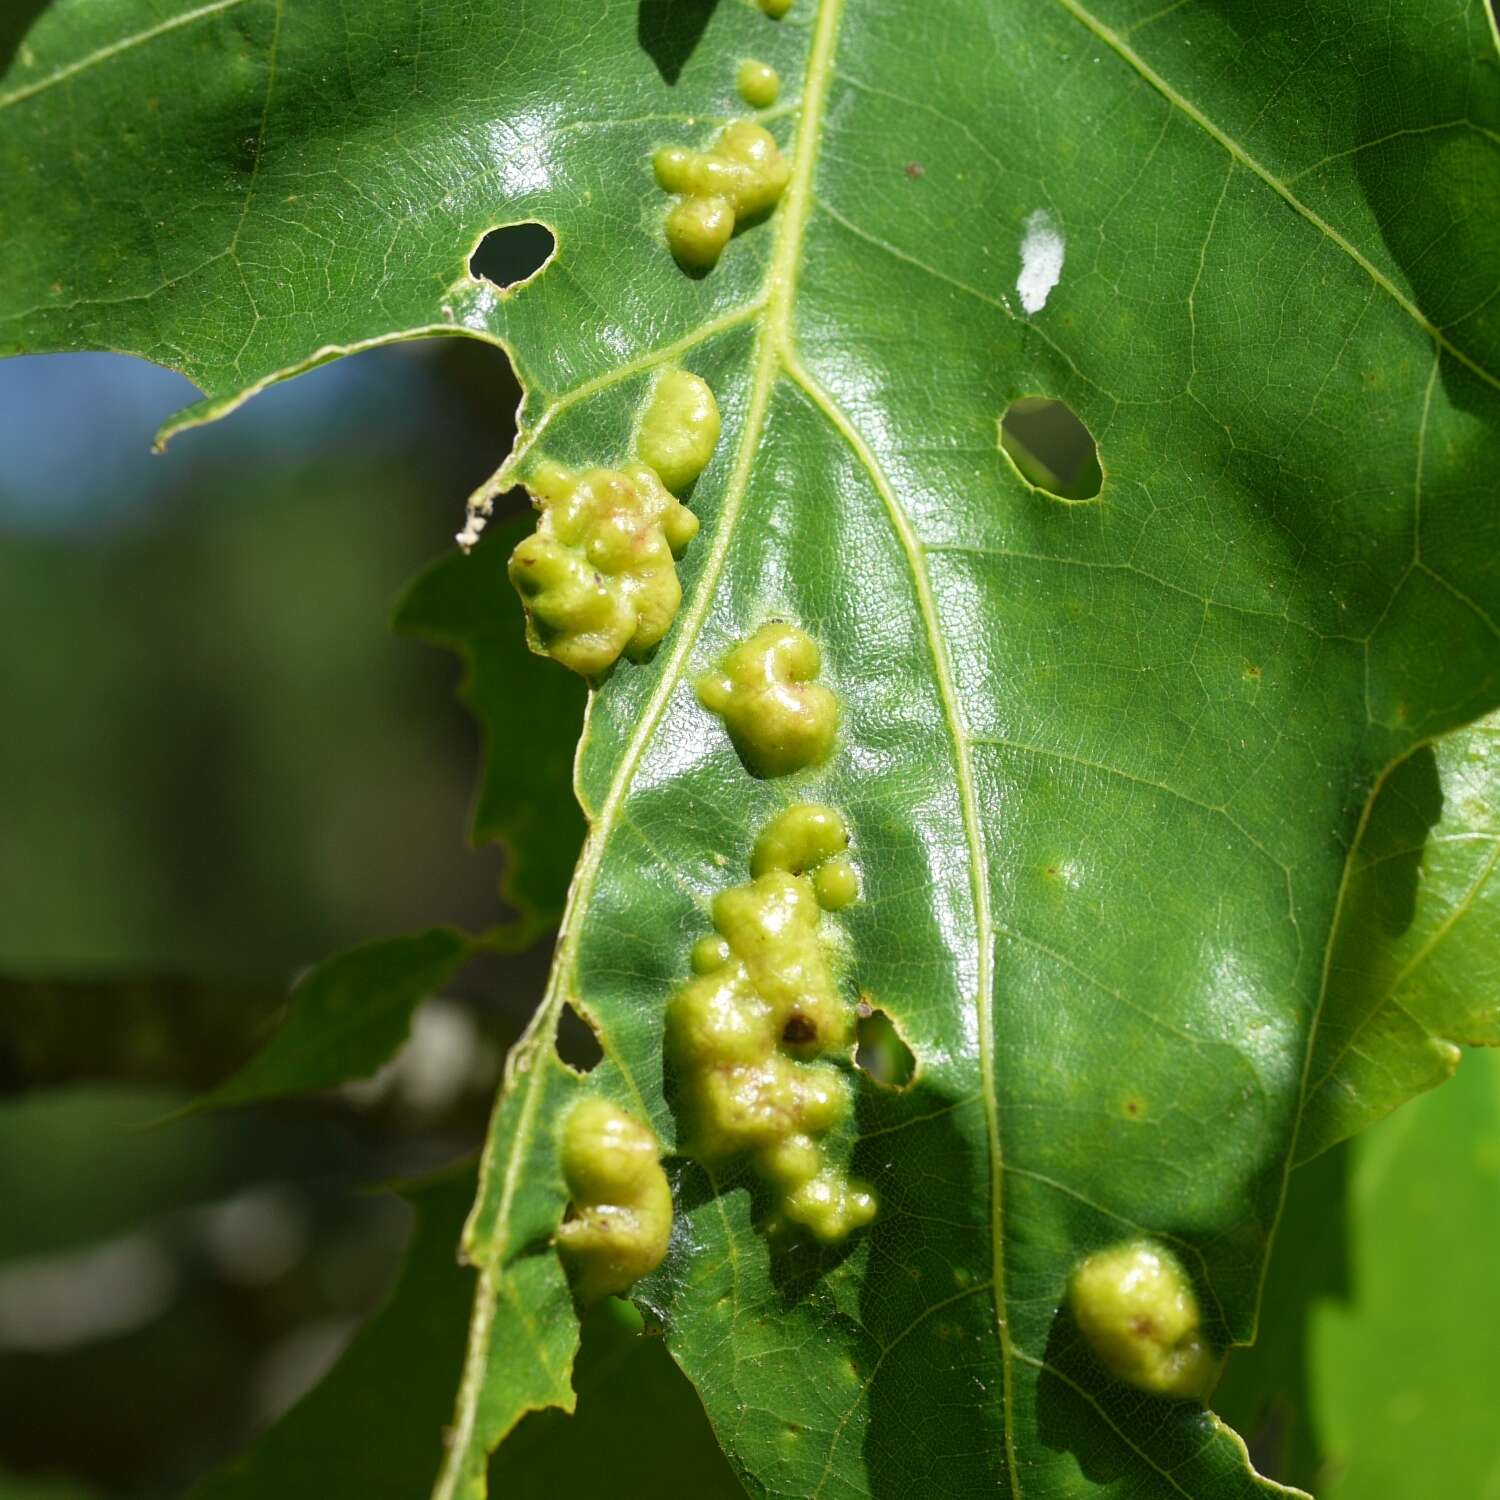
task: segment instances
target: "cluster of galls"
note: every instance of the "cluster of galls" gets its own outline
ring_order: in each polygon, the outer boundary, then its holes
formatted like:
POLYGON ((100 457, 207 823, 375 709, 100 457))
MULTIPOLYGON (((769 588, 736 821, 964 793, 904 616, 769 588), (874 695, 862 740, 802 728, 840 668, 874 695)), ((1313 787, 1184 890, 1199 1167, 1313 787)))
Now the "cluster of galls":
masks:
POLYGON ((782 813, 765 828, 754 849, 750 883, 721 892, 712 905, 715 933, 694 945, 694 977, 672 998, 667 1015, 668 1045, 683 1085, 692 1154, 709 1162, 745 1152, 778 1192, 781 1215, 826 1242, 837 1241, 875 1217, 875 1197, 828 1161, 819 1140, 847 1117, 850 1089, 843 1072, 818 1058, 849 1047, 852 1018, 830 972, 819 932, 822 911, 847 906, 858 894, 858 879, 847 853, 848 833, 839 814, 823 806, 798 805, 782 813))
POLYGON ((685 267, 702 270, 713 267, 738 224, 770 209, 778 201, 790 180, 790 167, 770 133, 751 121, 737 121, 725 127, 715 145, 705 152, 675 145, 659 149, 652 160, 656 179, 662 190, 681 195, 667 216, 665 233, 675 258, 685 267))
POLYGON ((514 549, 508 571, 526 609, 532 647, 585 676, 597 676, 624 654, 640 658, 663 638, 675 617, 682 598, 675 562, 699 530, 698 519, 674 497, 693 482, 712 456, 720 434, 720 415, 711 390, 697 375, 671 368, 659 380, 636 433, 639 459, 616 470, 599 468, 578 474, 556 463, 542 463, 527 483, 541 516, 535 533, 514 549))
POLYGON ((519 544, 510 558, 509 574, 524 603, 535 647, 582 675, 598 675, 623 653, 640 658, 665 635, 682 601, 675 561, 700 528, 696 517, 677 501, 647 464, 632 463, 619 470, 597 469, 576 473, 556 463, 546 463, 527 482, 541 515, 536 532, 519 544))

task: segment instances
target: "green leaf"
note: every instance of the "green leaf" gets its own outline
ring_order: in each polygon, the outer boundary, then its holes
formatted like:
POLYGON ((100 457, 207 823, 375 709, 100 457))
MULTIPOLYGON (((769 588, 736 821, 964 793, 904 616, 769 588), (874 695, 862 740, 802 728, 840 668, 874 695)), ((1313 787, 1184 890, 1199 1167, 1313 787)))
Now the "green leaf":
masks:
POLYGON ((198 1101, 199 1108, 241 1105, 294 1093, 321 1089, 373 1075, 406 1040, 413 1011, 439 987, 471 952, 471 940, 451 928, 436 928, 420 934, 372 942, 331 957, 306 974, 289 997, 287 1020, 244 1067, 198 1101))
POLYGON ((585 699, 583 683, 527 650, 520 604, 505 575, 506 557, 530 525, 520 521, 499 528, 469 555, 456 553, 436 563, 408 591, 397 611, 396 629, 459 651, 467 669, 459 693, 484 729, 484 761, 472 831, 476 841, 504 840, 511 855, 501 891, 519 916, 498 935, 508 947, 522 947, 555 925, 584 835, 583 820, 571 790, 571 762, 585 699))
POLYGON ((1324 1443, 1319 1414, 1309 1387, 1306 1338, 1314 1311, 1322 1301, 1348 1298, 1350 1225, 1347 1201, 1352 1144, 1346 1141, 1298 1167, 1290 1176, 1267 1275, 1259 1326, 1253 1347, 1232 1351, 1214 1401, 1215 1411, 1245 1436, 1256 1468, 1286 1483, 1313 1490, 1323 1469, 1324 1443))
POLYGON ((471 1279, 457 1268, 453 1250, 473 1188, 472 1171, 462 1171, 414 1188, 405 1193, 416 1212, 416 1227, 398 1283, 385 1304, 355 1338, 325 1379, 261 1438, 250 1451, 194 1488, 192 1500, 328 1500, 415 1497, 428 1491, 438 1468, 449 1391, 463 1359, 464 1331, 472 1293, 471 1279))
POLYGON ((678 1222, 667 1264, 640 1289, 754 1494, 1249 1495, 1263 1490, 1234 1437, 1195 1405, 1145 1400, 1106 1378, 1059 1309, 1068 1275, 1084 1253, 1143 1232, 1173 1245, 1199 1285, 1217 1342, 1248 1340, 1320 1030, 1347 1024, 1326 977, 1346 865, 1371 794, 1395 762, 1500 703, 1500 524, 1491 501, 1500 448, 1500 67, 1481 0, 1397 0, 1369 18, 1331 0, 886 3, 800 0, 780 24, 749 6, 364 7, 355 25, 333 1, 225 0, 195 8, 58 0, 30 33, 0 87, 0 214, 24 228, 0 269, 0 341, 13 348, 123 347, 184 369, 208 397, 181 425, 223 413, 267 382, 371 342, 458 331, 507 346, 527 389, 517 451, 479 497, 500 493, 542 455, 578 465, 619 461, 656 368, 681 362, 715 389, 725 435, 690 499, 703 529, 682 560, 683 610, 650 662, 621 665, 591 698, 577 781, 591 819, 545 1004, 510 1062, 465 1247, 482 1274, 444 1496, 481 1494, 487 1452, 529 1408, 567 1403, 577 1325, 550 1238, 564 1210, 556 1124, 581 1085, 554 1060, 551 1037, 565 1003, 587 1013, 605 1053, 590 1081, 679 1144, 660 1022, 714 894, 744 879, 753 836, 789 795, 833 802, 853 825, 864 898, 839 917, 848 981, 894 1020, 917 1059, 908 1090, 861 1086, 852 1161, 881 1198, 875 1225, 836 1250, 771 1243, 754 1180, 675 1165, 678 1222), (684 276, 665 250, 651 150, 709 141, 747 54, 781 72, 784 100, 768 117, 793 166, 780 206, 736 237, 710 275, 684 276), (690 680, 771 614, 814 631, 844 714, 834 759, 787 789, 750 780, 690 680), (1000 413, 1026 396, 1063 399, 1093 431, 1105 484, 1096 501, 1064 504, 1031 487, 999 446, 1000 413), (538 218, 557 234, 555 262, 508 295, 466 276, 465 256, 492 225, 538 218), (1055 286, 1023 267, 1063 251, 1055 286))
POLYGON ((1315 1309, 1309 1332, 1309 1380, 1327 1455, 1318 1493, 1325 1500, 1418 1500, 1435 1495, 1488 1496, 1500 1468, 1500 1435, 1494 1421, 1494 1329, 1500 1314, 1492 1249, 1500 1238, 1500 1057, 1484 1053, 1466 1059, 1452 1085, 1413 1104, 1356 1144, 1350 1188, 1352 1283, 1347 1302, 1324 1302, 1315 1309))
POLYGON ((1307 1105, 1297 1150, 1303 1160, 1355 1132, 1419 1092, 1447 1080, 1459 1062, 1460 1045, 1500 1045, 1500 881, 1493 878, 1500 855, 1500 716, 1492 716, 1403 760, 1383 783, 1348 868, 1337 933, 1330 957, 1328 1002, 1312 1060, 1307 1105))
POLYGON ((1492 1248, 1500 1231, 1500 1055, 1482 1053, 1466 1058, 1451 1086, 1413 1102, 1369 1133, 1330 1151, 1293 1173, 1268 1283, 1269 1315, 1255 1348, 1233 1356, 1218 1398, 1258 1436, 1251 1443, 1282 1477, 1315 1488, 1321 1500, 1416 1500, 1434 1495, 1487 1496, 1500 1460, 1492 1418, 1495 1300, 1492 1248))
POLYGON ((743 1495, 718 1446, 698 1398, 657 1337, 643 1335, 640 1315, 628 1304, 608 1298, 586 1314, 572 1381, 579 1401, 575 1415, 566 1416, 554 1409, 531 1414, 498 1452, 488 1471, 490 1490, 511 1500, 553 1500, 560 1494, 648 1499, 669 1495, 692 1495, 697 1500, 742 1500, 743 1495))
POLYGON ((580 1078, 558 1060, 534 1022, 532 1031, 511 1052, 480 1175, 495 1187, 493 1200, 481 1193, 464 1227, 462 1255, 480 1273, 457 1413, 435 1494, 483 1494, 489 1454, 527 1413, 556 1407, 571 1413, 576 1401, 569 1374, 581 1334, 569 1287, 551 1241, 568 1203, 552 1125, 577 1098, 580 1078), (505 1142, 506 1168, 503 1182, 496 1179, 497 1142, 505 1142))

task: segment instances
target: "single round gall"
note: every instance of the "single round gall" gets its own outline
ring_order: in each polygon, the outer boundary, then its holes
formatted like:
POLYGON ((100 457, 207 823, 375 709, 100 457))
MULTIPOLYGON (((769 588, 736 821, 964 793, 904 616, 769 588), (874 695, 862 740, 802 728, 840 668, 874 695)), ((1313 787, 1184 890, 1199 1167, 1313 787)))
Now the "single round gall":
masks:
POLYGON ((766 63, 752 59, 746 59, 739 66, 736 80, 738 92, 745 102, 755 108, 767 108, 774 104, 780 92, 780 78, 776 70, 766 63))
POLYGON ((1079 1264, 1069 1283, 1068 1300, 1072 1318, 1100 1363, 1117 1379, 1152 1394, 1173 1399, 1202 1401, 1217 1381, 1220 1363, 1202 1330, 1199 1303, 1189 1277, 1176 1257, 1161 1244, 1135 1239, 1095 1253, 1079 1264))
POLYGON ((665 488, 678 496, 694 481, 710 461, 718 443, 721 427, 720 413, 711 388, 698 376, 682 369, 669 369, 658 379, 650 401, 643 414, 637 434, 638 458, 656 472, 665 488))

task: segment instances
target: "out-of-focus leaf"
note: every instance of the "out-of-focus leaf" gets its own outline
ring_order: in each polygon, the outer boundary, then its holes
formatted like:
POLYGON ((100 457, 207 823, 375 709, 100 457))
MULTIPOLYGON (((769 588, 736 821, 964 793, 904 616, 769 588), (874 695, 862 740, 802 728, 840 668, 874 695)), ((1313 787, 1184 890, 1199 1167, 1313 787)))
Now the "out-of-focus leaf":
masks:
POLYGON ((1496 1422, 1496 1330, 1500 1325, 1500 1280, 1495 1276, 1496 1245, 1500 1243, 1500 1056, 1485 1052, 1466 1057, 1451 1085, 1414 1102, 1355 1144, 1351 1188, 1351 1284, 1348 1302, 1325 1302, 1313 1311, 1309 1335, 1309 1385, 1327 1459, 1316 1488, 1320 1500, 1495 1500, 1500 1494, 1500 1423, 1496 1422))
POLYGON ((205 1088, 242 1062, 260 1040, 267 1022, 285 1003, 284 991, 269 986, 200 981, 179 976, 139 976, 115 979, 69 980, 18 978, 0 979, 0 1093, 94 1080, 205 1088))
POLYGON ((1500 1045, 1500 790, 1500 715, 1491 717, 1419 750, 1395 768, 1380 789, 1350 864, 1329 966, 1327 1003, 1311 1063, 1309 1093, 1298 1150, 1303 1161, 1392 1110, 1409 1097, 1444 1081, 1459 1063, 1460 1045, 1500 1045))
POLYGON ((473 1173, 466 1170, 412 1189, 406 1194, 416 1211, 416 1227, 399 1281, 386 1303, 358 1334, 324 1380, 240 1458, 192 1490, 194 1500, 409 1500, 428 1492, 440 1463, 442 1429, 462 1358, 473 1283, 457 1266, 453 1250, 473 1191, 473 1173))
POLYGON ((369 943, 330 958, 308 973, 293 990, 285 1023, 246 1066, 198 1101, 203 1108, 239 1105, 321 1088, 371 1076, 405 1041, 414 1009, 443 983, 472 951, 471 939, 449 928, 435 928, 421 934, 369 943))
POLYGON ((1500 1446, 1494 1421, 1494 1330, 1500 1318, 1493 1266, 1500 1229, 1500 1055, 1485 1049, 1465 1057, 1451 1086, 1413 1100, 1373 1129, 1294 1170, 1269 1270, 1263 1321, 1254 1348, 1233 1353, 1214 1406, 1249 1435, 1252 1455, 1280 1479, 1312 1489, 1321 1500, 1426 1500, 1436 1496, 1491 1500, 1500 1495, 1500 1446))
MULTIPOLYGON (((406 1193, 417 1212, 416 1228, 399 1281, 388 1300, 318 1387, 242 1456, 194 1489, 194 1500, 408 1500, 430 1488, 440 1456, 439 1436, 463 1354, 474 1283, 453 1252, 475 1186, 472 1171, 421 1186, 406 1193)), ((640 1316, 627 1305, 609 1300, 582 1321, 583 1339, 572 1377, 580 1406, 572 1418, 551 1409, 526 1420, 491 1472, 496 1491, 517 1500, 551 1500, 563 1494, 645 1500, 690 1493, 697 1500, 736 1500, 743 1495, 714 1439, 700 1402, 659 1339, 643 1335, 640 1316)))
POLYGON ((0 1500, 97 1500, 97 1492, 73 1480, 42 1477, 26 1477, 0 1473, 0 1500))
POLYGON ((222 1114, 194 1114, 157 1129, 146 1128, 184 1100, 181 1093, 121 1087, 78 1087, 34 1092, 0 1105, 0 1261, 52 1254, 126 1233, 164 1213, 231 1195, 268 1180, 328 1177, 329 1173, 367 1179, 376 1170, 374 1158, 331 1122, 304 1119, 293 1121, 222 1114))
POLYGON ((469 555, 457 553, 437 563, 412 586, 397 611, 396 628, 459 652, 466 665, 460 694, 483 728, 484 758, 473 826, 475 841, 504 840, 510 857, 501 891, 518 913, 517 922, 496 936, 507 946, 523 946, 556 923, 584 834, 583 819, 571 789, 571 767, 585 700, 583 682, 527 650, 520 604, 506 577, 507 554, 532 523, 520 519, 497 530, 469 555))
POLYGON ((743 1500, 744 1495, 716 1441, 699 1398, 672 1360, 661 1339, 644 1333, 641 1316, 628 1304, 609 1298, 582 1319, 582 1336, 572 1378, 579 1404, 571 1417, 553 1409, 528 1415, 490 1463, 489 1489, 507 1500, 553 1500, 559 1496, 612 1496, 619 1500, 660 1500, 679 1495, 699 1500, 743 1500))

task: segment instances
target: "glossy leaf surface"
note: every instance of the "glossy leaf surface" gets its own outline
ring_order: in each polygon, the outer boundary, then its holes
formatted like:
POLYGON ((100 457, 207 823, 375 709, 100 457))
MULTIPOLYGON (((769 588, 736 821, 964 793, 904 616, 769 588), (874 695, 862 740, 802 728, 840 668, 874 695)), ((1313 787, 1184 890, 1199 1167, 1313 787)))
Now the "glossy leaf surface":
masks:
POLYGON ((1500 883, 1494 876, 1500 853, 1500 722, 1493 715, 1431 747, 1424 747, 1395 769, 1380 788, 1350 866, 1329 966, 1329 1015, 1317 1038, 1299 1155, 1306 1158, 1363 1127, 1417 1092, 1446 1080, 1458 1064, 1462 1046, 1500 1045, 1500 883))
POLYGON ((65 1, 46 10, 0 83, 0 212, 26 229, 0 272, 0 339, 6 347, 124 347, 186 370, 220 413, 265 382, 374 340, 460 331, 506 344, 528 389, 519 446, 496 491, 542 454, 574 465, 620 462, 653 370, 676 360, 714 387, 725 435, 690 498, 703 530, 683 559, 684 607, 651 660, 618 668, 591 701, 577 783, 591 825, 546 1002, 511 1062, 466 1240, 482 1289, 443 1495, 481 1494, 487 1451, 532 1406, 565 1403, 577 1327, 550 1237, 563 1212, 556 1125, 581 1083, 553 1060, 550 1035, 565 1001, 595 1022, 606 1057, 589 1080, 678 1139, 662 1055, 662 1013, 715 893, 742 879, 759 826, 792 796, 833 802, 852 825, 864 899, 831 920, 846 983, 893 1017, 918 1060, 907 1091, 864 1085, 845 1150, 882 1199, 875 1226, 835 1251, 769 1241, 755 1182, 677 1163, 677 1234, 664 1269, 642 1287, 747 1488, 769 1495, 1243 1496, 1262 1490, 1235 1439, 1195 1406, 1147 1401, 1105 1378, 1058 1309, 1079 1256, 1140 1231, 1174 1245, 1198 1283, 1217 1342, 1247 1339, 1321 1020, 1344 869, 1372 789, 1393 761, 1500 701, 1500 523, 1492 504, 1500 415, 1500 71, 1484 6, 1404 0, 1367 15, 1336 4, 1045 0, 927 4, 800 0, 780 24, 748 5, 370 6, 225 0, 198 7, 65 1), (844 725, 832 760, 788 784, 754 782, 691 692, 691 678, 771 615, 791 616, 818 639, 844 725), (686 277, 665 250, 651 150, 707 142, 736 106, 733 74, 747 54, 781 72, 783 101, 765 118, 793 163, 781 205, 733 239, 712 274, 686 277), (998 446, 1000 413, 1032 394, 1065 399, 1097 439, 1105 485, 1095 501, 1066 504, 1030 487, 998 446), (555 230, 556 261, 508 295, 466 276, 466 255, 490 226, 531 218, 555 230))

